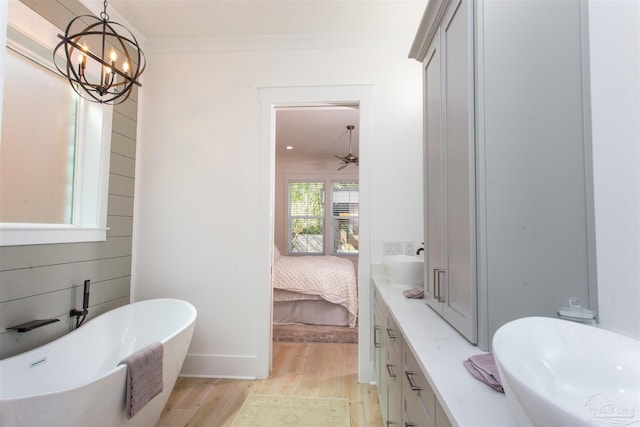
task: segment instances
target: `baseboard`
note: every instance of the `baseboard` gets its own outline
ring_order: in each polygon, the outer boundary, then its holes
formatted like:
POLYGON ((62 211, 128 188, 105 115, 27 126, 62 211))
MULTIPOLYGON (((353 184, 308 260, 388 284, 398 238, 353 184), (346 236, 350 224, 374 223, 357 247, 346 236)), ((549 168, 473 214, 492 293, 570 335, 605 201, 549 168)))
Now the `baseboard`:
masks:
POLYGON ((256 355, 228 355, 206 354, 187 354, 179 376, 192 377, 227 378, 234 379, 253 379, 257 378, 258 366, 258 359, 256 355))

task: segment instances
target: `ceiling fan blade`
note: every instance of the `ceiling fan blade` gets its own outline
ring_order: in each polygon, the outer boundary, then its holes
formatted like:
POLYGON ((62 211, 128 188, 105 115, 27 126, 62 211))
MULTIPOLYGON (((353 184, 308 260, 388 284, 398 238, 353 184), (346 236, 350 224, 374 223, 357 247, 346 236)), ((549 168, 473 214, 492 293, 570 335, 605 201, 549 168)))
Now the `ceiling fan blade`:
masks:
POLYGON ((349 167, 349 163, 346 163, 344 164, 337 169, 339 171, 345 169, 348 165, 349 167))

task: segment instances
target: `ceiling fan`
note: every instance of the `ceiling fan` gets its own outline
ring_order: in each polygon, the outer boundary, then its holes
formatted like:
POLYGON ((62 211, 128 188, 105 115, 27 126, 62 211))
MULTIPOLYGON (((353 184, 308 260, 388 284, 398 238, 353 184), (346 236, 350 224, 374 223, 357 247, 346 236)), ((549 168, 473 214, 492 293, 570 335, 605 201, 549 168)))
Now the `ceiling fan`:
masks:
POLYGON ((352 154, 352 150, 351 146, 352 142, 352 130, 356 127, 353 125, 348 125, 347 128, 349 131, 349 143, 348 154, 344 156, 335 155, 336 158, 340 159, 342 163, 338 170, 341 170, 352 164, 359 165, 359 159, 357 155, 352 154))

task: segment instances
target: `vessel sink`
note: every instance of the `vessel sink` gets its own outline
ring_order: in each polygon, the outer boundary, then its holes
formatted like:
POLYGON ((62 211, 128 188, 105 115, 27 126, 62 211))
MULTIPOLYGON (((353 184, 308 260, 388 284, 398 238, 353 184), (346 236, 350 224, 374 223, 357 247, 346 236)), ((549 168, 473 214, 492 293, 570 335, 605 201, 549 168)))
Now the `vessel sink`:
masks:
POLYGON ((388 280, 392 283, 406 285, 416 285, 424 282, 424 258, 420 256, 406 255, 385 255, 382 260, 383 269, 388 280))
POLYGON ((609 425, 622 426, 640 422, 640 341, 594 326, 558 319, 542 317, 528 317, 509 322, 497 330, 493 339, 493 352, 507 399, 524 425, 549 427, 609 425))

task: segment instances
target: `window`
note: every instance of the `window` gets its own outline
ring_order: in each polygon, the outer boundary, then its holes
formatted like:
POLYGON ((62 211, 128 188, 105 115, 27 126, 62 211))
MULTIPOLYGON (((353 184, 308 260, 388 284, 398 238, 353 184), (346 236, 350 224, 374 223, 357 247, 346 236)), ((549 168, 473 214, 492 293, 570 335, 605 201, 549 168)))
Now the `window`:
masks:
POLYGON ((332 182, 332 229, 333 237, 332 254, 358 254, 359 225, 359 196, 358 183, 354 182, 332 182))
POLYGON ((5 88, 0 93, 2 112, 0 148, 0 246, 31 244, 106 240, 106 214, 112 107, 87 102, 78 96, 69 85, 68 81, 57 73, 51 57, 60 30, 17 0, 8 4, 7 43, 1 54, 5 88))
POLYGON ((289 253, 324 254, 324 236, 325 186, 324 182, 290 182, 289 188, 289 253))
POLYGON ((289 254, 323 255, 327 253, 334 255, 358 255, 359 226, 359 202, 358 183, 354 181, 330 181, 326 180, 300 181, 296 180, 288 182, 288 228, 289 254))

